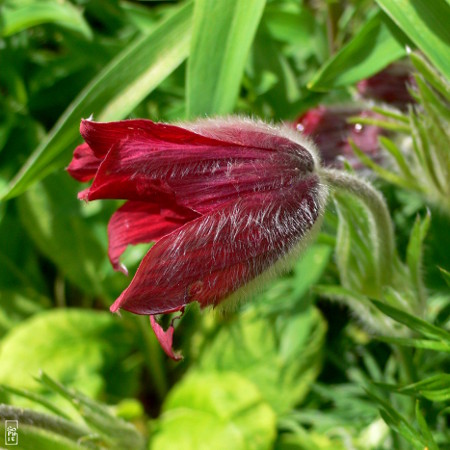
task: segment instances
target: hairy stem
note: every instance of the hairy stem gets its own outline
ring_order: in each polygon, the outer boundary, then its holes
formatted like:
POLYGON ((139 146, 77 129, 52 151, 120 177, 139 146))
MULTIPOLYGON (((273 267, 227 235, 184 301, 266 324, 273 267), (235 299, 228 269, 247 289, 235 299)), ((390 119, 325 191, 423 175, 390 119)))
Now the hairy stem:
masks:
POLYGON ((394 236, 394 232, 388 208, 384 199, 380 192, 371 186, 368 182, 363 180, 355 175, 338 170, 321 168, 320 174, 323 181, 335 188, 352 194, 359 198, 370 210, 375 225, 378 245, 378 254, 380 282, 384 285, 388 284, 393 274, 393 264, 395 252, 394 236))

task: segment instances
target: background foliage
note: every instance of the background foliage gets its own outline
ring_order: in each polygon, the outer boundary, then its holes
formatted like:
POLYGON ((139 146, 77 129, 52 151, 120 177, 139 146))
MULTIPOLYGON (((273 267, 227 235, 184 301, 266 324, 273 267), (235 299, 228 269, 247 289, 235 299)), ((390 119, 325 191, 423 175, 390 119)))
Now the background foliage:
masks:
MULTIPOLYGON (((347 0, 244 0, 144 1, 94 0, 3 0, 0 12, 0 379, 0 418, 20 420, 20 449, 130 448, 199 449, 435 449, 448 447, 449 358, 450 209, 449 88, 450 6, 447 0, 347 0), (164 357, 146 319, 125 313, 114 317, 107 309, 129 282, 125 275, 114 273, 107 259, 106 223, 118 205, 114 201, 83 204, 75 198, 80 188, 65 172, 75 146, 81 142, 78 130, 81 117, 108 120, 138 117, 169 121, 236 112, 276 121, 292 121, 317 104, 354 104, 356 83, 406 56, 415 75, 415 107, 403 112, 381 106, 382 122, 393 133, 379 140, 393 164, 377 165, 355 146, 355 151, 370 170, 365 171, 386 197, 397 234, 390 281, 379 279, 380 265, 370 209, 352 196, 338 192, 330 203, 322 234, 292 269, 238 309, 223 316, 191 305, 177 329, 175 347, 182 349, 186 359, 177 364, 164 357)), ((135 270, 148 245, 127 249, 125 265, 135 270)))

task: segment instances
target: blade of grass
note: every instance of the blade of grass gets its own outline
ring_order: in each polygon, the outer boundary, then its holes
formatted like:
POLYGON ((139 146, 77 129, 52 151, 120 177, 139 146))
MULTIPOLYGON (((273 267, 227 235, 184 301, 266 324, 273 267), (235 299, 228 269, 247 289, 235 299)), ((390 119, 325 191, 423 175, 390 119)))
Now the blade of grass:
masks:
POLYGON ((450 5, 444 0, 435 0, 431 1, 427 0, 376 0, 378 4, 385 12, 397 25, 447 78, 450 79, 450 59, 447 57, 450 52, 450 29, 448 25, 450 18, 450 5))
POLYGON ((192 39, 190 58, 188 62, 186 94, 187 98, 187 116, 191 117, 207 115, 231 113, 234 108, 238 95, 240 85, 247 59, 265 4, 265 0, 248 0, 244 2, 239 0, 196 0, 194 12, 192 39))
POLYGON ((95 113, 97 120, 118 120, 125 117, 153 90, 185 60, 189 51, 191 27, 192 3, 187 3, 178 8, 148 35, 139 38, 110 62, 71 103, 42 143, 33 153, 11 183, 3 199, 9 199, 22 193, 32 184, 43 178, 56 169, 68 164, 73 148, 79 141, 79 125, 80 119, 95 113))

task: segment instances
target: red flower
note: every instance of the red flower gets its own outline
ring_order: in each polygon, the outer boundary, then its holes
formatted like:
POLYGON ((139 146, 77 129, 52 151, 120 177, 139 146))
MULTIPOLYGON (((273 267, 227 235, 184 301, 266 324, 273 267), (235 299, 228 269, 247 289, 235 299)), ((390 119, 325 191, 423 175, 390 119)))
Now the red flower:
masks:
POLYGON ((321 105, 313 109, 309 110, 295 121, 296 128, 305 135, 311 137, 318 147, 324 165, 334 167, 342 167, 339 157, 345 157, 352 166, 356 169, 362 168, 362 165, 355 155, 348 139, 352 139, 359 148, 376 160, 380 153, 380 148, 378 142, 378 136, 382 134, 382 130, 379 126, 355 124, 347 123, 350 117, 357 116, 378 117, 375 113, 358 108, 345 106, 339 107, 326 107, 321 105))
POLYGON ((357 85, 357 91, 362 98, 371 99, 382 102, 395 107, 401 110, 407 110, 409 104, 413 104, 415 102, 408 89, 408 86, 416 86, 415 80, 413 76, 409 65, 402 63, 396 63, 390 65, 381 71, 369 78, 360 81, 357 85))
POLYGON ((231 296, 236 296, 241 288, 276 271, 300 249, 304 237, 314 228, 323 208, 325 189, 317 178, 315 157, 297 133, 287 127, 275 127, 245 119, 207 120, 176 126, 144 120, 131 120, 108 123, 100 123, 84 120, 81 125, 81 133, 86 143, 77 147, 68 171, 76 179, 82 181, 93 179, 92 185, 78 196, 82 199, 127 199, 126 203, 113 215, 108 227, 110 260, 115 269, 125 270, 118 261, 127 245, 155 241, 154 245, 143 259, 131 283, 110 308, 114 312, 122 308, 134 313, 150 315, 153 328, 166 353, 173 358, 179 358, 172 351, 173 326, 164 332, 153 316, 182 310, 189 302, 198 301, 202 307, 209 305, 215 306, 231 296))

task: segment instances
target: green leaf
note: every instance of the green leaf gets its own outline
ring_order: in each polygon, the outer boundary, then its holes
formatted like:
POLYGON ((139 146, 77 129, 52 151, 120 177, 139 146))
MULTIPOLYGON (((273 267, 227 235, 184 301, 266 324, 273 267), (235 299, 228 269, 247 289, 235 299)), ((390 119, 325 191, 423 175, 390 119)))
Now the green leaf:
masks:
POLYGON ((75 145, 79 142, 79 127, 80 119, 95 114, 95 119, 100 121, 117 120, 127 117, 132 110, 169 75, 184 61, 188 54, 190 45, 192 4, 188 3, 180 7, 149 34, 138 38, 116 57, 86 86, 69 106, 43 142, 33 153, 11 183, 4 198, 10 198, 21 194, 33 183, 43 178, 56 169, 68 164, 75 145))
POLYGON ((96 396, 105 389, 105 378, 108 371, 116 371, 125 377, 127 371, 122 365, 122 360, 131 350, 130 337, 110 313, 75 309, 56 309, 36 315, 17 326, 3 338, 0 350, 0 383, 34 391, 42 391, 33 379, 43 368, 54 377, 71 386, 77 386, 80 391, 96 396))
POLYGON ((56 264, 63 274, 85 292, 99 294, 103 293, 101 267, 105 260, 106 251, 100 243, 94 232, 93 228, 82 214, 83 205, 76 197, 78 186, 66 173, 60 172, 49 177, 41 183, 35 185, 19 198, 19 210, 23 224, 32 239, 43 254, 56 264))
POLYGON ((409 395, 417 396, 419 395, 431 401, 444 402, 450 399, 450 375, 444 373, 435 375, 415 383, 403 386, 394 385, 382 383, 376 383, 376 385, 392 392, 409 395))
POLYGON ((386 304, 376 300, 371 300, 376 307, 385 314, 397 321, 405 325, 411 329, 432 339, 446 342, 450 342, 450 333, 443 329, 435 326, 425 321, 405 312, 386 304))
POLYGON ((361 79, 366 78, 382 69, 390 63, 406 55, 406 49, 407 39, 384 13, 380 11, 375 14, 352 39, 323 66, 308 85, 311 90, 324 91, 353 84, 361 79))
POLYGON ((419 401, 416 401, 416 409, 415 407, 416 415, 416 419, 418 423, 423 436, 427 442, 427 448, 430 450, 439 450, 439 448, 436 443, 430 430, 424 416, 423 415, 420 409, 419 401))
POLYGON ((220 450, 263 450, 272 448, 276 433, 276 416, 270 407, 262 400, 261 395, 256 387, 244 377, 236 373, 224 372, 216 372, 204 373, 195 372, 180 381, 169 394, 163 406, 163 413, 156 422, 150 443, 150 449, 196 450, 200 448, 220 450))
POLYGON ((439 73, 418 53, 411 53, 409 57, 415 68, 432 87, 438 91, 447 101, 450 101, 450 93, 449 84, 444 81, 439 73))
POLYGON ((422 278, 422 265, 423 243, 429 229, 431 218, 429 210, 425 218, 422 222, 418 216, 410 236, 410 238, 407 249, 406 260, 410 273, 412 282, 418 297, 424 303, 426 299, 425 288, 422 278))
POLYGON ((450 272, 442 268, 439 268, 440 272, 441 272, 442 276, 449 287, 450 287, 450 272))
POLYGON ((192 41, 187 71, 186 99, 187 103, 187 116, 192 117, 219 114, 224 114, 232 112, 238 97, 239 89, 250 49, 265 6, 265 0, 248 0, 244 2, 237 0, 196 0, 195 4, 192 41))
POLYGON ((410 421, 403 416, 392 407, 389 403, 370 392, 367 392, 368 396, 376 402, 380 404, 380 413, 383 419, 392 429, 400 434, 412 445, 414 449, 423 450, 426 444, 425 440, 414 428, 410 423, 410 421))
POLYGON ((273 319, 261 317, 257 310, 251 310, 221 328, 213 342, 209 343, 203 352, 198 364, 201 370, 231 371, 244 375, 256 385, 264 398, 278 414, 287 412, 305 397, 319 372, 321 363, 321 352, 325 337, 326 324, 316 308, 308 308, 303 313, 280 315, 273 319))
POLYGON ((350 139, 349 142, 355 154, 362 163, 371 169, 379 176, 388 182, 392 183, 404 188, 409 189, 414 188, 415 184, 407 178, 402 177, 378 164, 374 161, 362 150, 350 139))
POLYGON ((395 160, 401 173, 402 173, 403 177, 409 180, 414 179, 412 174, 408 163, 405 157, 401 151, 395 143, 391 140, 383 136, 381 136, 378 138, 381 145, 395 160))
POLYGON ((417 348, 438 351, 450 353, 450 344, 442 341, 437 341, 425 339, 416 339, 400 338, 381 336, 376 336, 376 339, 391 344, 417 348))
POLYGON ((47 23, 54 23, 61 26, 75 31, 83 35, 88 39, 92 39, 92 32, 89 26, 78 9, 68 1, 60 0, 48 0, 32 1, 8 0, 2 7, 2 23, 1 34, 4 36, 9 36, 24 30, 28 28, 47 23))
POLYGON ((377 257, 379 244, 377 240, 376 233, 370 211, 361 201, 349 194, 341 193, 336 193, 335 202, 339 218, 336 248, 336 260, 339 270, 342 286, 350 290, 372 297, 379 298, 381 290, 380 279, 380 269, 377 257))
POLYGON ((450 4, 445 0, 415 0, 412 2, 409 0, 377 0, 378 4, 385 12, 396 24, 446 77, 450 80, 450 62, 448 56, 450 49, 450 30, 448 26, 450 18, 450 4))

